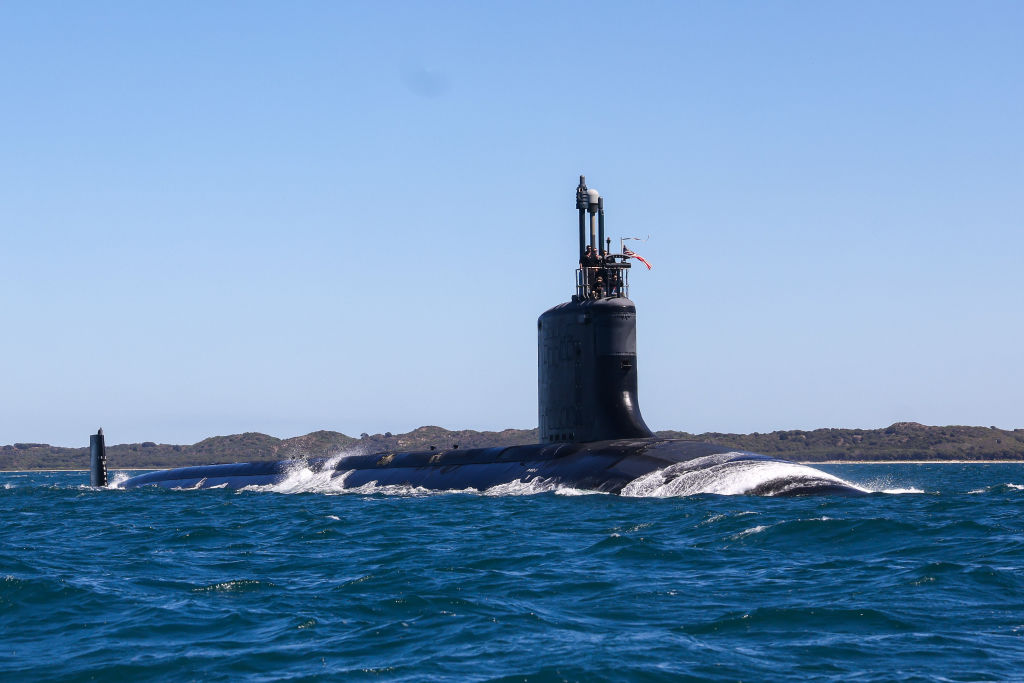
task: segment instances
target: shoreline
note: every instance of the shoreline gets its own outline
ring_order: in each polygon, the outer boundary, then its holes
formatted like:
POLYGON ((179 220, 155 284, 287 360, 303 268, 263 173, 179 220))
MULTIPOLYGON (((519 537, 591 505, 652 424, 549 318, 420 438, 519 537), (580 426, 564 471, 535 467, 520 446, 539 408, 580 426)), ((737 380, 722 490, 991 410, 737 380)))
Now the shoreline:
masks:
MULTIPOLYGON (((1024 464, 1024 460, 829 460, 827 461, 790 461, 797 464, 810 466, 821 465, 890 465, 913 464, 1024 464)), ((0 470, 0 474, 13 473, 66 472, 87 473, 91 470, 85 468, 69 469, 46 469, 0 470)), ((132 472, 149 471, 174 468, 148 467, 137 467, 135 468, 111 468, 108 472, 132 472)))
MULTIPOLYGON (((23 470, 0 470, 0 474, 5 473, 24 473, 47 472, 76 472, 89 473, 90 469, 25 469, 23 470)), ((109 469, 108 472, 125 471, 148 471, 162 469, 172 469, 170 468, 147 467, 145 468, 121 468, 109 469)))

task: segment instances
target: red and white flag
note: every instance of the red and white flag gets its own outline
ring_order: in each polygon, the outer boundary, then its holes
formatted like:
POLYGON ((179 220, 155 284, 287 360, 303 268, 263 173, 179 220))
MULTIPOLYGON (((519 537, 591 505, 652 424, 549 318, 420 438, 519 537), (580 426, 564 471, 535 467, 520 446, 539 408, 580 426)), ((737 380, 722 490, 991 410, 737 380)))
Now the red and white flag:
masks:
POLYGON ((634 252, 623 246, 623 254, 629 258, 633 258, 639 261, 644 264, 649 271, 652 267, 651 264, 645 259, 634 252))

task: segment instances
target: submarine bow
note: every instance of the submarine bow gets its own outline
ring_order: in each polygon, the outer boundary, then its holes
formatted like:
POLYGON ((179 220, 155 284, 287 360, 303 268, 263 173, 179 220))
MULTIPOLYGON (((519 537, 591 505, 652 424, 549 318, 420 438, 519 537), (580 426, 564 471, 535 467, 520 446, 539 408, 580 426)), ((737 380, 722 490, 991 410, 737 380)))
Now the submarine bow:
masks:
MULTIPOLYGON (((624 495, 688 495, 696 493, 750 493, 766 495, 859 494, 864 491, 822 471, 762 455, 737 451, 713 443, 655 438, 641 415, 638 399, 636 328, 636 306, 629 298, 630 259, 638 257, 622 246, 614 253, 605 232, 604 199, 581 178, 576 190, 579 236, 575 291, 570 300, 545 311, 538 320, 538 444, 493 448, 354 454, 327 459, 223 464, 178 468, 137 475, 118 484, 125 489, 152 485, 175 488, 241 488, 279 485, 302 471, 327 480, 335 490, 396 486, 432 490, 486 490, 505 485, 533 483, 624 495)), ((94 437, 93 486, 106 484, 105 452, 101 434, 94 437)))

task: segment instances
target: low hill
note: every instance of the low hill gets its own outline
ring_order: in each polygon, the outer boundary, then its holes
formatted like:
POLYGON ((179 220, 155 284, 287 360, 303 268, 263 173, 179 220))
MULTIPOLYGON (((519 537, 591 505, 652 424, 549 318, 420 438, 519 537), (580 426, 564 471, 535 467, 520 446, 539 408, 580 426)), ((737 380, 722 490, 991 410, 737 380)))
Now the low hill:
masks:
MULTIPOLYGON (((1004 430, 993 427, 950 426, 929 426, 902 421, 883 429, 872 430, 827 428, 810 431, 796 430, 746 434, 708 433, 698 434, 676 431, 659 431, 658 436, 715 442, 734 449, 752 451, 805 462, 873 460, 884 461, 918 460, 989 460, 1024 461, 1024 429, 1004 430)), ((363 434, 358 438, 331 431, 319 431, 285 440, 255 432, 209 438, 192 445, 173 445, 148 442, 107 446, 109 468, 162 468, 233 462, 328 456, 343 452, 362 453, 450 448, 455 445, 465 448, 503 446, 537 443, 537 430, 508 429, 500 432, 465 430, 454 431, 435 426, 424 426, 403 434, 363 434)), ((15 470, 50 469, 82 469, 88 467, 88 448, 66 448, 37 443, 17 443, 0 447, 0 469, 15 470)))
MULTIPOLYGON (((364 434, 357 438, 333 431, 319 431, 285 440, 255 432, 224 436, 211 437, 191 445, 175 445, 147 442, 106 446, 109 468, 165 468, 207 464, 329 456, 343 452, 362 453, 402 450, 426 450, 433 446, 442 450, 458 444, 465 448, 500 446, 537 442, 537 430, 506 430, 499 432, 480 432, 472 430, 453 431, 434 426, 424 426, 404 434, 364 434)), ((18 443, 0 447, 0 470, 67 469, 81 469, 89 467, 89 449, 60 447, 37 443, 18 443)))
POLYGON ((711 433, 692 435, 684 432, 662 431, 657 435, 678 438, 695 438, 736 448, 805 462, 874 460, 883 461, 922 460, 991 460, 1024 461, 1024 429, 1004 430, 992 427, 952 426, 928 426, 912 422, 899 422, 882 429, 871 430, 827 428, 810 431, 791 430, 767 433, 737 434, 711 433))

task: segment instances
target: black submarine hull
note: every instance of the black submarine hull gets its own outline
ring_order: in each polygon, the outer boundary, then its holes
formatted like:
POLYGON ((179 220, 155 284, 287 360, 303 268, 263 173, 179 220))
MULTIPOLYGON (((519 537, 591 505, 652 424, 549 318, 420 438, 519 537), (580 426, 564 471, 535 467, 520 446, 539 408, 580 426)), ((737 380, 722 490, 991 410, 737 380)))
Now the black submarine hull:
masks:
POLYGON ((743 482, 733 482, 726 492, 784 496, 809 495, 861 495, 865 491, 818 470, 760 454, 736 451, 706 442, 651 438, 610 440, 583 444, 538 444, 498 448, 365 454, 297 461, 291 460, 186 467, 142 474, 120 483, 119 488, 150 486, 189 489, 216 488, 240 489, 251 486, 271 486, 283 482, 300 467, 328 475, 339 489, 356 489, 370 485, 410 487, 435 491, 472 490, 483 491, 506 484, 538 482, 559 487, 614 494, 637 495, 685 495, 698 485, 733 476, 739 471, 755 472, 743 482))

